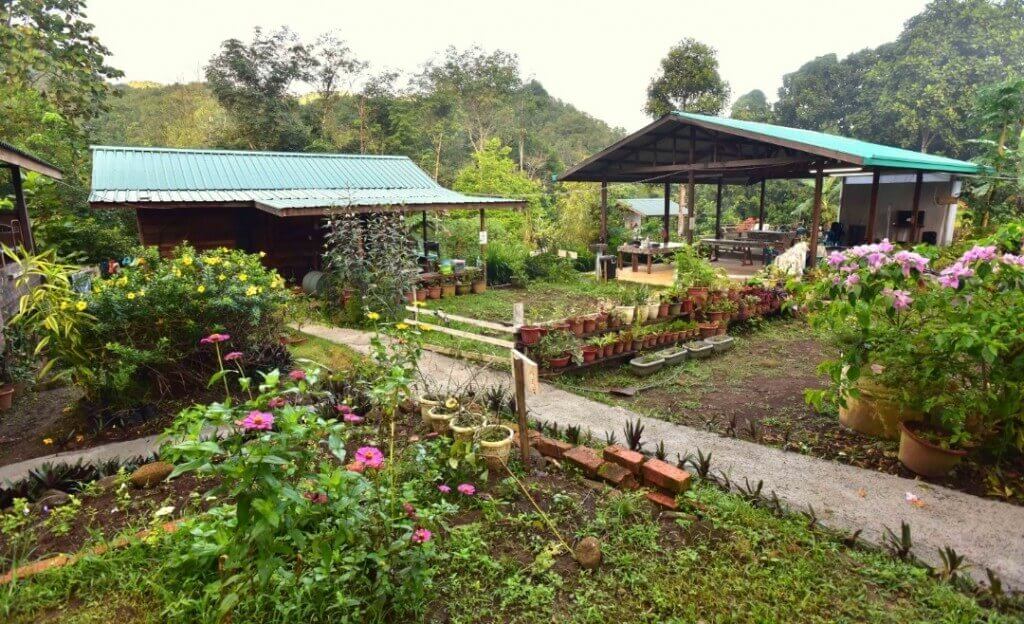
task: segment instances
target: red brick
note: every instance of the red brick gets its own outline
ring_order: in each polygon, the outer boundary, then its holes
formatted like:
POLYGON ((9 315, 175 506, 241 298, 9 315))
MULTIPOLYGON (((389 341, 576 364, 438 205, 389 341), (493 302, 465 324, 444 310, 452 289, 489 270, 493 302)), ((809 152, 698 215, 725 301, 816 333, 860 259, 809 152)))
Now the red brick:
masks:
POLYGON ((632 472, 625 468, 614 463, 608 462, 604 462, 598 469, 598 475, 604 480, 618 488, 625 489, 635 489, 637 485, 636 479, 632 472))
POLYGON ((627 469, 634 475, 639 476, 642 464, 646 461, 646 457, 638 452, 632 451, 620 445, 613 445, 605 448, 603 452, 603 456, 606 461, 612 462, 627 469))
POLYGON ((573 448, 573 445, 563 441, 542 436, 538 436, 532 440, 532 443, 542 455, 561 460, 565 452, 573 448))
POLYGON ((689 473, 663 461, 656 459, 651 459, 642 465, 642 474, 644 483, 660 488, 674 494, 682 492, 689 488, 691 483, 691 478, 689 473))
MULTIPOLYGON (((531 446, 535 444, 537 438, 541 437, 541 433, 533 429, 527 429, 527 437, 531 446)), ((517 447, 519 446, 519 442, 518 427, 514 427, 515 431, 513 438, 513 445, 517 447)))
POLYGON ((593 477, 597 475, 598 470, 604 462, 592 449, 582 446, 578 446, 567 451, 563 454, 563 458, 579 468, 589 476, 593 477))
POLYGON ((648 500, 657 506, 665 510, 676 511, 679 507, 675 497, 663 493, 661 492, 654 491, 646 493, 645 495, 648 500))

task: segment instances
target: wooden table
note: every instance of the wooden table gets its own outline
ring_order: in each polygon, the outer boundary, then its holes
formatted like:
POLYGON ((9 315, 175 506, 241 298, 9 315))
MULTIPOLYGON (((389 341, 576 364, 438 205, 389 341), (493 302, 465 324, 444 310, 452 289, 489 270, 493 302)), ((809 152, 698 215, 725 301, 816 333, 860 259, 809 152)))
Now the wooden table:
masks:
POLYGON ((766 241, 761 241, 745 239, 729 239, 703 238, 700 242, 712 246, 713 250, 713 255, 711 261, 719 261, 719 246, 731 247, 742 252, 741 264, 747 266, 753 264, 753 257, 751 249, 757 247, 762 248, 762 263, 765 264, 764 249, 767 245, 766 241))
POLYGON ((633 272, 638 271, 638 258, 643 255, 646 259, 647 274, 651 274, 653 259, 657 256, 674 255, 682 245, 674 242, 668 244, 662 244, 657 247, 653 247, 635 246, 627 244, 621 245, 618 249, 618 256, 619 266, 623 268, 623 255, 627 254, 631 256, 631 264, 633 272))

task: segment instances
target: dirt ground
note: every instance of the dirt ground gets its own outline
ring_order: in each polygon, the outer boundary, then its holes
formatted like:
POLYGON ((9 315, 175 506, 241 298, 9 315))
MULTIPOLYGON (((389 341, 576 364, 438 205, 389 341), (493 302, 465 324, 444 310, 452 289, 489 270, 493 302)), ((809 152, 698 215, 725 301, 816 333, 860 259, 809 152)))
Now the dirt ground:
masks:
MULTIPOLYGON (((570 390, 664 420, 861 467, 913 478, 914 474, 902 466, 897 458, 898 442, 869 437, 841 427, 834 406, 819 412, 805 403, 804 390, 825 387, 827 380, 815 370, 830 354, 829 347, 816 338, 802 321, 770 321, 759 327, 737 331, 734 350, 704 361, 690 362, 667 368, 647 379, 637 379, 625 367, 593 371, 586 375, 565 375, 555 382, 570 390), (631 399, 609 395, 608 388, 631 386, 642 390, 631 399)), ((947 477, 930 481, 981 496, 992 496, 1024 505, 1024 459, 1018 458, 997 470, 976 461, 968 461, 947 477)))

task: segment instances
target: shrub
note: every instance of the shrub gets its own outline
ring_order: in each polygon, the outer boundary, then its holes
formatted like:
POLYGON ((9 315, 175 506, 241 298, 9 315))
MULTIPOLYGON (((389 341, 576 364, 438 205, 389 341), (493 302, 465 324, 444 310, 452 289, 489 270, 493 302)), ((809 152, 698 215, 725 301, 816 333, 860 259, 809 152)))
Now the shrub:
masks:
POLYGON ((24 258, 26 276, 42 277, 46 286, 34 289, 23 299, 21 311, 14 321, 40 339, 38 350, 46 353, 50 360, 42 372, 69 377, 83 388, 87 400, 96 401, 105 407, 124 407, 205 378, 213 365, 208 353, 199 352, 199 339, 214 330, 232 335, 231 350, 254 354, 277 342, 283 326, 282 308, 288 297, 281 276, 263 267, 258 256, 235 250, 221 249, 200 253, 185 245, 176 249, 170 259, 160 259, 155 249, 148 249, 129 266, 109 278, 94 281, 91 292, 79 293, 69 276, 73 268, 56 262, 51 252, 24 258))

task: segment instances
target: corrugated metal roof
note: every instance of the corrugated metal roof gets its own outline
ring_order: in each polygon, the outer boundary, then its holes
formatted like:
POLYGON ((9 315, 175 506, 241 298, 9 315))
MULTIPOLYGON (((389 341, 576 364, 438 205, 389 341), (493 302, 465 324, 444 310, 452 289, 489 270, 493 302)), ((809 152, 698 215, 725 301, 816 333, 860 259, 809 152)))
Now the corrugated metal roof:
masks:
POLYGON ((673 115, 683 119, 699 121, 725 129, 740 130, 821 149, 833 151, 863 159, 863 166, 895 168, 969 174, 983 173, 984 169, 981 165, 951 158, 867 142, 856 139, 814 131, 751 121, 674 111, 673 115))
MULTIPOLYGON (((646 217, 663 216, 664 212, 664 198, 628 198, 619 200, 634 212, 646 217)), ((677 202, 670 200, 670 206, 671 214, 678 214, 679 206, 677 202)))
POLYGON ((93 146, 92 190, 89 199, 91 203, 228 202, 256 202, 265 207, 280 209, 381 205, 472 204, 489 203, 512 204, 520 201, 501 198, 468 196, 441 187, 407 157, 366 155, 175 149, 161 148, 93 146))

